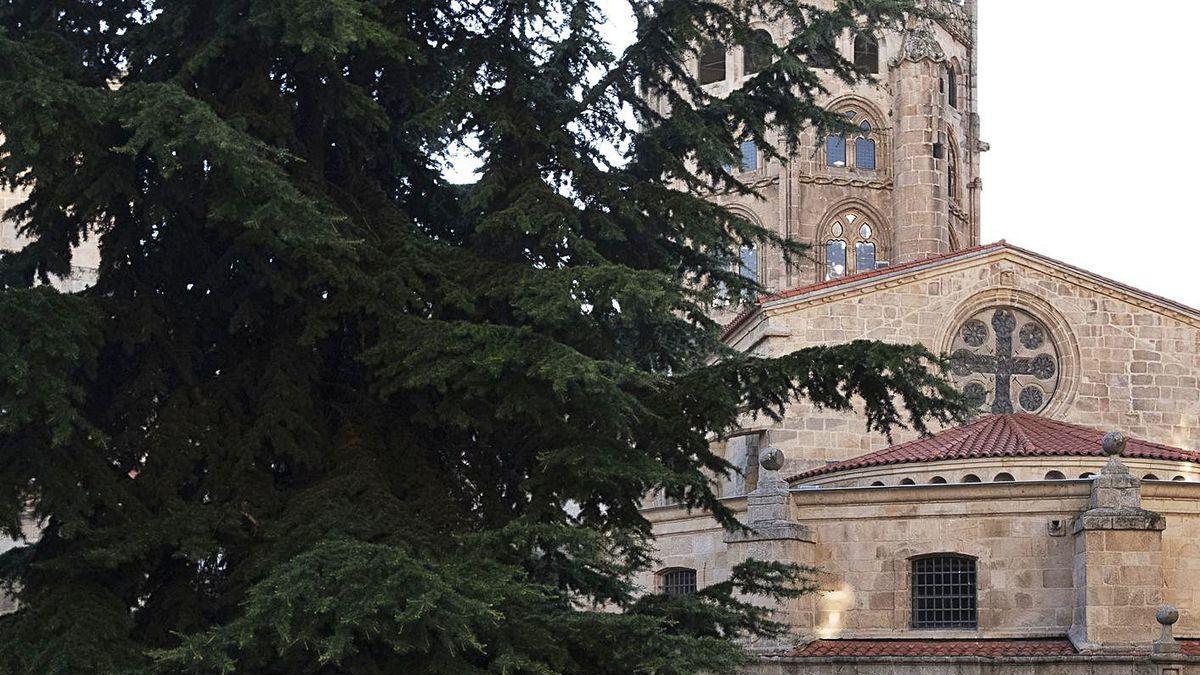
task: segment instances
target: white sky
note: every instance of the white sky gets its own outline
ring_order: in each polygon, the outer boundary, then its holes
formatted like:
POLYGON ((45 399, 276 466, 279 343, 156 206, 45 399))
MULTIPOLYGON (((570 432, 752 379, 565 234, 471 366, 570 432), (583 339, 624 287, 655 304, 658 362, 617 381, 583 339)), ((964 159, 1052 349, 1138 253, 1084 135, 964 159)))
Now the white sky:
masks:
MULTIPOLYGON (((1186 126, 1200 93, 1190 69, 1195 54, 1194 26, 1200 23, 1200 3, 1154 0, 1136 5, 1120 4, 1114 0, 980 0, 978 79, 983 138, 992 148, 983 155, 982 238, 986 244, 1000 239, 1200 309, 1200 222, 1187 201, 1199 175, 1200 139, 1186 126)), ((616 52, 632 40, 632 20, 624 0, 598 0, 610 13, 606 32, 616 52)), ((469 179, 473 162, 459 158, 447 173, 457 180, 469 179)))

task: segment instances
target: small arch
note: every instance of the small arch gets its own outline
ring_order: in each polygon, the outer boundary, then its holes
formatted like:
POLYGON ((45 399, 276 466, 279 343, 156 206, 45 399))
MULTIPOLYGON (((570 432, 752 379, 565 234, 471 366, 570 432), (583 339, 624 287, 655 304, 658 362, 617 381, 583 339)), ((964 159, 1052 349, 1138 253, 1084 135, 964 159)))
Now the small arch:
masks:
POLYGON ((1085 472, 1081 474, 1080 474, 1079 478, 1082 479, 1090 479, 1094 478, 1095 474, 1092 472, 1085 472))
POLYGON ((1180 482, 1188 480, 1185 476, 1181 475, 1175 475, 1171 480, 1175 482, 1180 482))
POLYGON ((915 485, 915 481, 913 479, 909 478, 904 478, 898 483, 901 485, 915 485))
POLYGON ((930 484, 946 484, 947 480, 941 476, 934 476, 929 480, 930 484))
POLYGON ((701 49, 699 55, 697 76, 700 85, 705 85, 726 80, 726 48, 724 44, 718 41, 711 41, 704 44, 701 49))
POLYGON ((982 482, 979 476, 971 473, 964 475, 960 481, 962 483, 978 483, 982 482))
POLYGON ((1142 478, 1142 480, 1159 480, 1158 476, 1152 473, 1146 473, 1142 478))
POLYGON ((770 66, 773 60, 773 39, 769 31, 762 29, 752 31, 750 41, 743 45, 743 75, 751 75, 759 72, 770 66))
POLYGON ((871 484, 872 487, 880 487, 885 486, 885 483, 881 481, 876 481, 872 483, 871 484))
POLYGON ((1006 472, 1000 472, 994 477, 993 482, 1011 482, 1015 480, 1014 476, 1010 473, 1006 472))
POLYGON ((1065 480, 1065 475, 1060 471, 1052 470, 1047 472, 1044 476, 1044 480, 1065 480))
POLYGON ((856 34, 853 45, 853 61, 855 66, 864 70, 869 73, 875 74, 879 73, 879 43, 876 37, 870 33, 864 31, 856 34))

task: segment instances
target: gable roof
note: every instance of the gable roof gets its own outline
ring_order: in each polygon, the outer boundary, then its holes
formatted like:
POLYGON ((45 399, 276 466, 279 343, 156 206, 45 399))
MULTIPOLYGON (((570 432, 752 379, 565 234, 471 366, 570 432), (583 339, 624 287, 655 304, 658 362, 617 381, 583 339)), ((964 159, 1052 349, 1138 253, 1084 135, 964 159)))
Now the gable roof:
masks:
POLYGON ((830 280, 809 284, 774 294, 760 296, 755 303, 734 317, 721 331, 722 339, 727 338, 767 305, 784 301, 823 296, 843 290, 847 287, 868 286, 929 269, 949 265, 973 258, 988 256, 1001 251, 1011 252, 1058 268, 1149 302, 1190 316, 1194 320, 1200 321, 1200 310, 1166 298, 1121 283, 1114 280, 1000 240, 994 243, 982 245, 830 280))
MULTIPOLYGON (((1100 443, 1105 432, 1026 413, 983 416, 971 423, 844 461, 829 464, 794 476, 788 480, 801 480, 837 472, 879 466, 952 460, 1003 457, 1064 456, 1104 456, 1100 443)), ((1177 461, 1200 462, 1200 454, 1152 442, 1129 438, 1123 457, 1177 461)))

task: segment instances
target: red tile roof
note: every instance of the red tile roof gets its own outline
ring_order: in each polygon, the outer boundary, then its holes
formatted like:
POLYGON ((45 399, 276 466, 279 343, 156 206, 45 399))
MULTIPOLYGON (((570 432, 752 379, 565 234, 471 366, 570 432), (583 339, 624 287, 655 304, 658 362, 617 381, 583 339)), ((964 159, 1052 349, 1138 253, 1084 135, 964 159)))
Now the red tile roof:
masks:
POLYGON ((909 639, 869 639, 817 640, 784 656, 802 658, 825 657, 974 657, 989 658, 1023 656, 1052 656, 1075 655, 1076 650, 1067 638, 1022 638, 1018 639, 992 639, 970 640, 953 639, 939 640, 909 639))
POLYGON ((1189 656, 1200 656, 1200 639, 1179 639, 1178 641, 1183 654, 1189 656))
MULTIPOLYGON (((1062 456, 1103 456, 1100 442, 1105 432, 1030 414, 986 415, 971 423, 844 461, 830 464, 794 476, 791 480, 800 480, 841 471, 879 466, 949 460, 997 457, 1062 456)), ((1200 454, 1156 443, 1130 438, 1123 456, 1172 461, 1200 462, 1200 454)))

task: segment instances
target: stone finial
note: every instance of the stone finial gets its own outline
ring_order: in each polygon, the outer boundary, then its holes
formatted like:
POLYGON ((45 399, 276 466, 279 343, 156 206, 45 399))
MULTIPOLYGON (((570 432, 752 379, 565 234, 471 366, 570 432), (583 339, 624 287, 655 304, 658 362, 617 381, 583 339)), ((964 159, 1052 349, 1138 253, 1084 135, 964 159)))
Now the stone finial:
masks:
POLYGON ((945 61, 945 52, 931 31, 923 28, 916 28, 905 31, 899 61, 907 60, 915 62, 927 59, 937 62, 945 61))
POLYGON ((1126 448, 1127 438, 1123 432, 1113 431, 1106 434, 1101 441, 1102 451, 1110 458, 1101 471, 1101 475, 1125 475, 1129 473, 1128 469, 1120 460, 1126 448))
POLYGON ((1127 442, 1127 437, 1123 432, 1117 431, 1112 431, 1104 435, 1101 441, 1101 446, 1106 456, 1113 457, 1118 457, 1122 456, 1126 448, 1127 442))
POLYGON ((783 467, 785 459, 783 452, 779 448, 773 447, 769 447, 760 451, 760 457, 759 462, 761 467, 768 471, 778 471, 783 467))
POLYGON ((1161 654, 1180 652, 1180 647, 1172 634, 1172 625, 1179 620, 1179 612, 1174 606, 1164 605, 1156 612, 1156 619, 1161 626, 1161 635, 1154 643, 1152 652, 1161 654))

